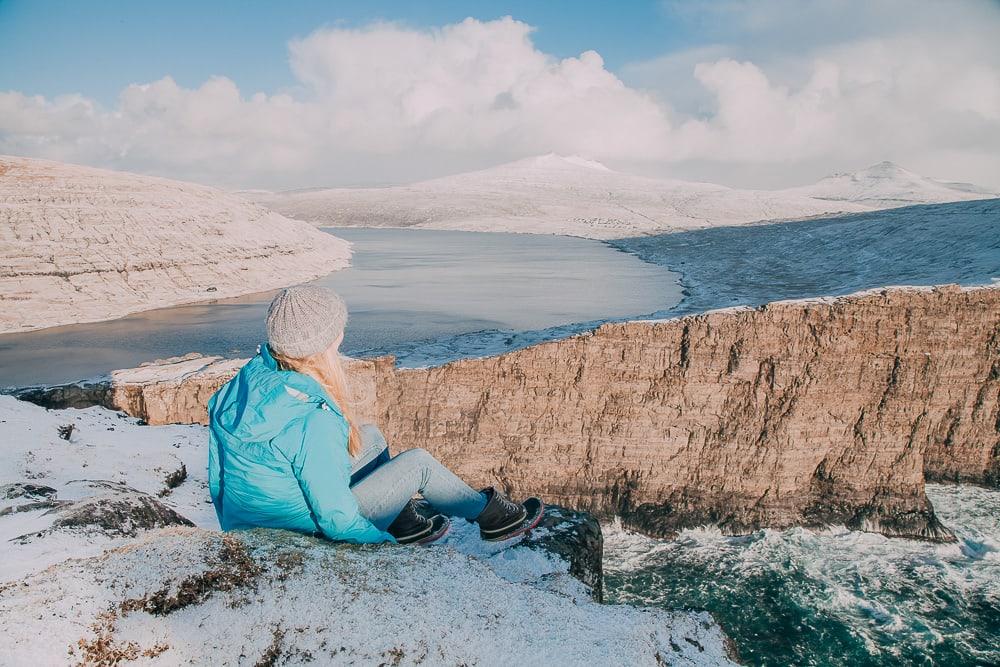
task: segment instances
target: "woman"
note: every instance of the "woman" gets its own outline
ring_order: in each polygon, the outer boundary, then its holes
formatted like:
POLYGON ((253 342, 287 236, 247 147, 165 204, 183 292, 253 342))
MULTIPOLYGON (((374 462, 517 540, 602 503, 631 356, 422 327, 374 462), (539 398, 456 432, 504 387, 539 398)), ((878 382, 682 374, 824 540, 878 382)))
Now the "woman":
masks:
POLYGON ((412 449, 390 458, 382 436, 374 426, 361 429, 351 415, 346 380, 339 353, 348 314, 344 303, 334 291, 312 285, 285 289, 271 303, 267 316, 267 342, 239 373, 211 397, 208 408, 210 421, 209 488, 223 530, 257 527, 282 528, 357 543, 426 543, 442 537, 450 524, 445 514, 478 522, 482 539, 503 541, 533 528, 541 518, 545 506, 535 497, 517 505, 493 487, 476 492, 423 449, 412 449), (418 492, 439 514, 429 519, 418 513, 412 499, 418 492))

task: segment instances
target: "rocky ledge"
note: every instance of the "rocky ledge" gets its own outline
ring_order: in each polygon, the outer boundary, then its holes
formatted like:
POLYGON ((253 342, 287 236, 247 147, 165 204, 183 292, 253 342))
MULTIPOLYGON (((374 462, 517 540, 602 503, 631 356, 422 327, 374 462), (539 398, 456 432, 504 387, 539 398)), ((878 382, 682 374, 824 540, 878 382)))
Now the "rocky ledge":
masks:
POLYGON ((169 664, 300 664, 305 662, 398 665, 437 664, 527 665, 646 664, 709 665, 730 664, 722 634, 709 615, 604 605, 503 578, 485 562, 445 548, 338 547, 278 530, 222 534, 190 527, 153 531, 133 543, 87 559, 70 560, 0 588, 0 626, 5 637, 0 656, 5 664, 112 664, 159 659, 169 664))
MULTIPOLYGON (((1000 481, 1000 288, 888 288, 843 297, 771 303, 756 309, 736 308, 669 320, 609 324, 589 333, 486 358, 463 360, 431 368, 398 369, 391 357, 355 361, 353 373, 362 415, 378 424, 396 448, 425 447, 474 483, 499 485, 516 494, 536 493, 565 506, 622 517, 627 526, 662 537, 687 527, 714 523, 733 535, 764 527, 842 523, 854 528, 932 540, 951 540, 951 533, 938 522, 923 490, 925 478, 995 485, 1000 481)), ((203 423, 207 398, 240 367, 241 361, 188 357, 117 372, 97 386, 37 389, 22 396, 46 405, 73 405, 84 395, 101 396, 101 403, 155 423, 203 423)))
POLYGON ((202 426, 141 426, 136 419, 101 408, 51 411, 8 397, 0 397, 0 541, 7 546, 0 567, 0 664, 118 664, 126 662, 241 664, 357 663, 362 664, 730 664, 728 645, 716 622, 706 613, 672 612, 600 604, 602 539, 599 523, 586 513, 551 506, 538 529, 516 543, 499 545, 480 541, 476 525, 456 520, 447 538, 429 547, 347 545, 269 529, 220 534, 206 490, 206 432, 202 426))

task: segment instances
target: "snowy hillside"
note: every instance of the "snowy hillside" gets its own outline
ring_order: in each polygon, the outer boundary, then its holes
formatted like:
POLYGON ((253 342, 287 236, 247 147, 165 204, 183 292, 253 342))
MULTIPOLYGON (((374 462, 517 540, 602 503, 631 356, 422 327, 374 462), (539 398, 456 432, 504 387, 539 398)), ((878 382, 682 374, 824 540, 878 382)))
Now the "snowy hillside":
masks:
POLYGON ((810 188, 775 191, 735 189, 713 184, 643 177, 614 171, 599 163, 575 156, 549 154, 512 162, 489 169, 450 176, 408 185, 382 188, 329 189, 266 194, 259 191, 242 194, 288 216, 322 225, 341 226, 379 226, 563 234, 609 239, 664 232, 774 220, 799 219, 819 215, 867 211, 877 208, 990 197, 971 186, 938 183, 898 169, 878 166, 846 177, 831 177, 810 188))
POLYGON ((302 282, 347 266, 350 255, 348 243, 219 190, 193 184, 41 160, 0 156, 0 332, 21 331, 77 322, 104 320, 147 309, 268 290, 302 282))
POLYGON ((380 188, 317 190, 269 194, 249 193, 243 195, 290 217, 329 226, 378 226, 562 234, 604 239, 675 230, 865 210, 861 206, 847 202, 831 203, 797 195, 760 191, 738 190, 712 184, 649 178, 614 171, 599 163, 574 156, 566 157, 550 154, 516 161, 485 170, 465 173, 403 186, 380 188))
POLYGON ((976 200, 1000 197, 999 193, 993 193, 974 185, 962 183, 946 183, 922 176, 886 161, 854 173, 836 173, 812 185, 784 190, 788 194, 801 195, 834 202, 852 202, 878 209, 912 205, 976 200))
POLYGON ((721 629, 707 613, 645 609, 595 603, 561 557, 537 548, 546 537, 533 535, 514 546, 483 543, 474 524, 458 521, 445 541, 430 547, 366 546, 335 544, 282 531, 250 531, 220 534, 206 486, 206 428, 199 426, 140 426, 136 420, 106 409, 48 410, 0 395, 0 539, 6 548, 0 566, 0 664, 117 664, 134 661, 159 664, 415 664, 540 665, 649 664, 730 665, 721 629))

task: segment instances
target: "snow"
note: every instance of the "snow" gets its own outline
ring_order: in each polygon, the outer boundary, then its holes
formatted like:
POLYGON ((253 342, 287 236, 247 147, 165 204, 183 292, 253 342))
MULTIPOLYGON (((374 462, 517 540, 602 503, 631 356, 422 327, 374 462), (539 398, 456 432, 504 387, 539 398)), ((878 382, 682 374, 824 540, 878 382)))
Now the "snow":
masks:
POLYGON ((942 183, 923 178, 887 163, 853 174, 832 176, 810 187, 771 191, 735 189, 713 184, 643 177, 612 170, 600 163, 576 156, 546 154, 480 170, 407 185, 379 188, 344 188, 277 193, 242 193, 246 197, 291 217, 320 225, 409 227, 479 231, 560 234, 607 239, 754 222, 797 219, 915 204, 996 197, 972 186, 942 183))
POLYGON ((837 173, 823 179, 813 185, 789 189, 783 192, 839 202, 849 201, 880 209, 911 205, 965 201, 1000 197, 999 193, 994 193, 970 184, 942 182, 916 174, 890 162, 886 161, 854 173, 837 173))
POLYGON ((0 155, 0 332, 22 331, 70 323, 99 321, 153 308, 235 296, 278 288, 310 280, 348 265, 351 247, 345 241, 216 189, 193 184, 34 159, 0 155))
MULTIPOLYGON (((53 514, 44 508, 0 513, 0 538, 6 546, 0 570, 0 664, 63 664, 119 653, 157 664, 254 662, 272 650, 291 663, 307 661, 407 664, 657 664, 728 665, 722 633, 708 614, 595 604, 561 559, 523 545, 505 546, 481 542, 475 525, 457 520, 447 539, 429 548, 337 545, 280 531, 234 533, 249 559, 246 573, 231 572, 242 561, 218 556, 225 547, 206 488, 206 428, 199 426, 143 426, 136 420, 102 408, 51 411, 0 395, 0 484, 24 482, 52 487, 58 500, 81 500, 106 491, 106 480, 154 496, 196 525, 143 531, 134 539, 95 530, 53 528, 53 514), (201 581, 211 588, 173 609, 154 611, 149 605, 201 581), (187 479, 171 488, 166 479, 183 465, 187 479), (59 426, 74 425, 68 440, 59 436, 59 426)), ((15 509, 30 499, 9 497, 2 502, 15 509)))
POLYGON ((674 317, 733 305, 757 306, 781 300, 850 294, 891 285, 929 286, 956 283, 966 286, 987 285, 1000 277, 1000 198, 906 207, 814 220, 708 229, 613 241, 612 245, 648 261, 681 271, 685 297, 681 303, 653 314, 657 317, 674 317))

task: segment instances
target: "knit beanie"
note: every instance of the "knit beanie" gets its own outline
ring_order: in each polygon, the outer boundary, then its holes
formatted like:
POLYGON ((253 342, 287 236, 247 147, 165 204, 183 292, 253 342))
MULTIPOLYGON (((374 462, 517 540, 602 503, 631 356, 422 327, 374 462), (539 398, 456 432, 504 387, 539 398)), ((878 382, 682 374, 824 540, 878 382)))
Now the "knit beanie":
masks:
POLYGON ((268 344, 273 352, 292 358, 303 358, 322 352, 328 348, 343 331, 347 321, 347 308, 340 296, 330 288, 308 285, 286 288, 274 298, 268 310, 266 322, 268 344))

